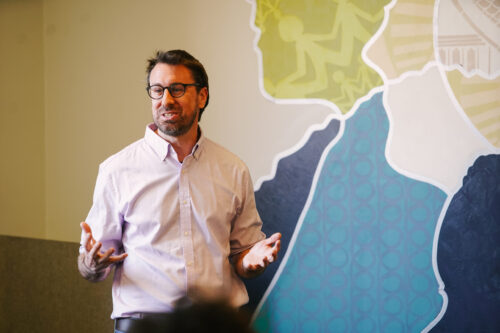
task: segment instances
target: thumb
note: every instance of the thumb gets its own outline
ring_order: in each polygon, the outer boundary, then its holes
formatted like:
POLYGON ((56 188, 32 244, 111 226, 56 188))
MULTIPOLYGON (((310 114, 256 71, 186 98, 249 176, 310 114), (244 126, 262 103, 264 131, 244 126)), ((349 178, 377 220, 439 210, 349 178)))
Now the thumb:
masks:
POLYGON ((281 233, 275 233, 269 237, 269 240, 273 243, 281 239, 281 233))
POLYGON ((80 226, 85 233, 89 233, 92 234, 92 232, 90 226, 84 221, 80 223, 80 226))
POLYGON ((270 236, 270 237, 265 239, 261 241, 261 244, 268 245, 270 245, 276 242, 281 238, 281 234, 280 233, 276 233, 270 236))

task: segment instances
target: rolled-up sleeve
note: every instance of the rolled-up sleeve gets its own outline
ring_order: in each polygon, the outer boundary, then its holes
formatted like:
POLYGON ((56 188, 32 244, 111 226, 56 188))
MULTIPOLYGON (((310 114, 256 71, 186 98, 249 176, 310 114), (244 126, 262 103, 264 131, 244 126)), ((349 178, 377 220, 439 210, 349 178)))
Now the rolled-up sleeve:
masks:
POLYGON ((232 256, 252 247, 253 245, 266 237, 264 233, 261 230, 262 226, 262 222, 257 210, 252 182, 248 168, 244 167, 241 177, 241 185, 240 190, 241 204, 233 221, 230 239, 231 256, 232 256))
MULTIPOLYGON (((94 239, 102 243, 102 250, 104 251, 112 247, 115 249, 115 254, 119 254, 122 249, 122 234, 123 216, 120 211, 119 202, 119 193, 116 186, 116 181, 101 163, 99 169, 93 197, 93 203, 86 220, 92 231, 94 239)), ((83 241, 83 233, 82 231, 80 253, 84 251, 82 243, 83 241)))

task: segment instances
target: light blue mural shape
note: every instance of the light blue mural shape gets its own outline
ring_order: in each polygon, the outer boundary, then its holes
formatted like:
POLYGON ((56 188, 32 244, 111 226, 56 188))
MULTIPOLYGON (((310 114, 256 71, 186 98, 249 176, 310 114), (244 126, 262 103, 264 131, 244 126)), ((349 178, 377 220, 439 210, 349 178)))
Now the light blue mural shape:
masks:
POLYGON ((362 104, 357 111, 346 123, 344 135, 329 152, 324 163, 312 201, 287 262, 280 276, 256 317, 253 328, 260 332, 420 332, 436 317, 441 309, 443 300, 438 293, 438 286, 432 266, 432 248, 434 232, 446 195, 435 186, 403 176, 390 167, 384 155, 389 125, 382 101, 382 92, 362 104))

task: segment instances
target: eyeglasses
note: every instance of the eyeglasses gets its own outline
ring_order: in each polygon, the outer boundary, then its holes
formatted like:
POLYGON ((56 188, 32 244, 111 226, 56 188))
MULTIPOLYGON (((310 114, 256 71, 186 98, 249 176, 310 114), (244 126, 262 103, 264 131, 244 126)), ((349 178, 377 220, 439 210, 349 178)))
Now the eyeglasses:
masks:
POLYGON ((148 94, 152 99, 160 99, 163 97, 165 90, 168 90, 171 96, 175 98, 182 97, 185 93, 186 87, 191 86, 195 86, 199 87, 200 85, 197 83, 186 84, 182 83, 174 83, 166 87, 159 85, 152 85, 146 87, 148 94))

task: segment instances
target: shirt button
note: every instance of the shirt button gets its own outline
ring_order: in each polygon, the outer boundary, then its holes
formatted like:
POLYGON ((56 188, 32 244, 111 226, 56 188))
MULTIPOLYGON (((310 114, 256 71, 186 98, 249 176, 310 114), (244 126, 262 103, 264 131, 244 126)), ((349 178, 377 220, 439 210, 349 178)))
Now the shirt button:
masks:
POLYGON ((187 203, 187 201, 185 199, 183 202, 183 205, 186 205, 187 203))
POLYGON ((189 232, 185 231, 184 234, 186 236, 190 235, 189 234, 189 232))
POLYGON ((192 266, 193 263, 191 261, 187 263, 187 266, 192 266))

